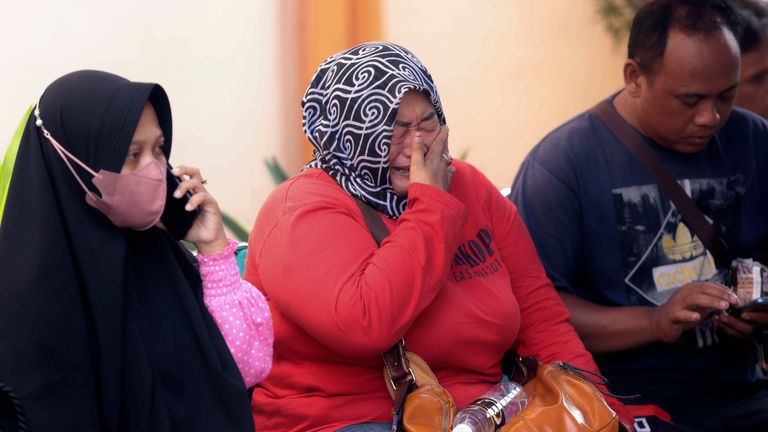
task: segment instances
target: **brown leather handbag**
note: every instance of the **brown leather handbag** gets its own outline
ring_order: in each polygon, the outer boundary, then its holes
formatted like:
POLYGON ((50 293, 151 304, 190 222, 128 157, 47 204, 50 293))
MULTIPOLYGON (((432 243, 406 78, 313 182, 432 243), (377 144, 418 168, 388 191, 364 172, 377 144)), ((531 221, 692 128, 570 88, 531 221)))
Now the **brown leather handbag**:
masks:
POLYGON ((621 423, 617 415, 606 402, 595 383, 604 384, 606 380, 593 372, 584 370, 563 362, 556 362, 551 364, 541 363, 532 358, 518 359, 513 371, 509 373, 513 381, 523 383, 528 397, 528 405, 500 429, 504 432, 614 432, 630 430, 621 423))
POLYGON ((402 340, 382 356, 384 363, 384 380, 393 402, 393 426, 399 426, 409 432, 421 432, 450 431, 452 423, 457 411, 454 400, 447 390, 440 386, 436 377, 424 360, 416 354, 405 349, 404 341, 402 340))

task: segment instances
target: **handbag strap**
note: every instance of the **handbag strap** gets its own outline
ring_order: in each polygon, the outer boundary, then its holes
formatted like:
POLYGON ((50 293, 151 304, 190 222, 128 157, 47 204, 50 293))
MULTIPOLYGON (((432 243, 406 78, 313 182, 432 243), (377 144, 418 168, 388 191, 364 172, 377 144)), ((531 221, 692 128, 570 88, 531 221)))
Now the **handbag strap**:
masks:
MULTIPOLYGON (((381 355, 385 366, 388 372, 393 390, 393 431, 399 423, 406 396, 410 391, 415 382, 415 377, 410 367, 410 363, 406 355, 406 350, 402 337, 394 346, 381 355)), ((381 219, 377 212, 358 198, 354 198, 363 215, 365 223, 372 235, 378 246, 380 246, 384 239, 389 235, 389 231, 381 219)))
POLYGON ((380 246, 384 239, 389 235, 389 231, 380 217, 377 212, 358 198, 354 198, 355 201, 362 213, 365 222, 378 246, 380 246))
POLYGON ((520 357, 515 350, 510 349, 502 356, 502 372, 512 381, 521 385, 525 385, 536 376, 540 362, 534 357, 520 357))
POLYGON ((394 432, 399 424, 405 402, 406 397, 415 384, 415 376, 410 367, 410 363, 407 357, 403 339, 402 339, 390 349, 381 355, 385 366, 388 372, 393 391, 393 421, 392 426, 394 432))
POLYGON ((664 166, 648 145, 644 137, 623 119, 606 99, 590 109, 602 122, 627 148, 642 164, 655 180, 667 197, 671 200, 691 229, 712 254, 719 267, 729 268, 731 260, 731 254, 725 241, 715 230, 694 202, 664 166))
MULTIPOLYGON (((514 350, 510 349, 504 355, 502 359, 502 372, 512 381, 522 385, 526 384, 536 377, 540 364, 539 360, 534 357, 520 357, 514 350)), ((605 395, 619 399, 637 399, 641 395, 620 395, 610 392, 607 388, 609 381, 606 377, 597 372, 578 367, 566 362, 559 361, 554 363, 557 367, 574 375, 593 386, 599 392, 605 395), (600 386, 606 386, 605 390, 600 386)))

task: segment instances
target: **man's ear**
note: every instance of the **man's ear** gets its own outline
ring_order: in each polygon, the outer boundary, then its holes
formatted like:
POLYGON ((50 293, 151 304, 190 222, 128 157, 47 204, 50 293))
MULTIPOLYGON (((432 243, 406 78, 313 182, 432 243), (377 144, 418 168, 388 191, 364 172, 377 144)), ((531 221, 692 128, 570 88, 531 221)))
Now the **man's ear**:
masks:
POLYGON ((632 59, 627 59, 624 65, 623 71, 626 90, 630 97, 635 98, 639 97, 644 83, 645 83, 645 73, 637 62, 632 59))

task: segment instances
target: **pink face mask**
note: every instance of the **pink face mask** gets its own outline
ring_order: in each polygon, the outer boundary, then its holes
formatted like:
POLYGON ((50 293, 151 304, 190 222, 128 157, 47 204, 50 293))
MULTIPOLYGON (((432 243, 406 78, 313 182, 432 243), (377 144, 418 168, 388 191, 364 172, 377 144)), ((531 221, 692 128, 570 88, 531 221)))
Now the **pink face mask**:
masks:
POLYGON ((124 174, 107 171, 103 169, 96 173, 61 146, 42 125, 42 121, 38 126, 43 130, 43 135, 48 139, 64 161, 86 194, 85 199, 87 203, 102 212, 115 226, 140 231, 148 229, 158 222, 164 209, 166 194, 166 179, 165 168, 159 161, 152 161, 133 173, 124 174), (74 161, 94 176, 93 183, 101 194, 101 197, 90 191, 77 174, 67 158, 74 161))

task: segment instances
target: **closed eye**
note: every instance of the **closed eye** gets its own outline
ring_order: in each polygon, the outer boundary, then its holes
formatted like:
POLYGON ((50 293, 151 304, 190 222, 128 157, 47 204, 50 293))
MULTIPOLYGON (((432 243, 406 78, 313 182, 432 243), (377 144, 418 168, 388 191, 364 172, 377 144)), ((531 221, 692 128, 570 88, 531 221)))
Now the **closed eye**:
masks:
POLYGON ((701 97, 697 96, 679 96, 678 99, 684 106, 691 108, 695 107, 702 99, 701 97))
POLYGON ((396 125, 393 127, 392 138, 392 139, 396 141, 400 141, 404 139, 408 131, 408 128, 403 126, 396 125))
POLYGON ((422 121, 420 129, 425 132, 433 132, 438 128, 439 124, 437 118, 433 116, 429 119, 424 121, 422 121))
POLYGON ((719 96, 718 99, 722 102, 730 102, 734 100, 736 95, 735 92, 731 92, 733 93, 724 94, 719 96))
POLYGON ((750 77, 746 80, 746 84, 751 85, 759 85, 763 83, 768 75, 768 71, 763 71, 750 77))

